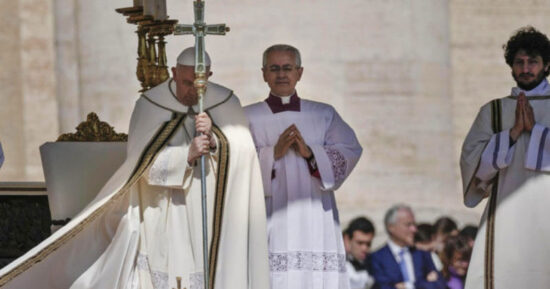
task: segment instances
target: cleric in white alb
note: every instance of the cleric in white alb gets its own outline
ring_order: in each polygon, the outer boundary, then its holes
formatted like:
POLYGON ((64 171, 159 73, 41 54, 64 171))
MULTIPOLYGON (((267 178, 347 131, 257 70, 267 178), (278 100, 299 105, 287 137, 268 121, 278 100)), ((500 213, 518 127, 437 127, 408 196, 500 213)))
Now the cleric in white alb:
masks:
POLYGON ((272 289, 298 288, 303 289, 328 289, 349 288, 349 282, 346 273, 346 258, 335 199, 334 192, 349 175, 359 159, 362 150, 353 131, 342 119, 332 106, 299 98, 295 90, 296 83, 300 80, 303 70, 298 49, 287 45, 276 45, 269 48, 264 52, 263 75, 271 90, 268 98, 264 101, 245 107, 254 141, 259 155, 267 206, 269 255, 272 289))
POLYGON ((544 221, 550 201, 550 145, 548 135, 550 124, 550 86, 546 78, 550 72, 550 41, 545 35, 531 27, 524 27, 512 36, 505 47, 505 60, 510 67, 517 86, 512 89, 510 96, 494 100, 482 106, 464 142, 460 161, 463 183, 465 204, 470 207, 477 205, 484 198, 489 198, 474 245, 466 280, 465 289, 474 289, 548 288, 550 281, 550 251, 547 246, 550 239, 550 228, 544 221))

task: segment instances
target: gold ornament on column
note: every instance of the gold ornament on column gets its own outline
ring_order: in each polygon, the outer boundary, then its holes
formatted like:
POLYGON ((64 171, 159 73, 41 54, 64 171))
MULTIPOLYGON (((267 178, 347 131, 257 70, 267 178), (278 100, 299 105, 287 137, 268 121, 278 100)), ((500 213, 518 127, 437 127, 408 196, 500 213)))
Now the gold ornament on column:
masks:
POLYGON ((157 85, 165 81, 169 78, 169 74, 168 70, 166 52, 166 42, 164 41, 164 37, 173 33, 174 26, 177 22, 177 20, 162 20, 154 23, 150 28, 149 34, 157 37, 158 52, 155 73, 156 85, 157 85))
POLYGON ((156 71, 157 64, 156 43, 155 36, 150 34, 152 33, 148 33, 147 46, 148 50, 147 57, 148 59, 148 63, 145 77, 146 83, 146 85, 150 88, 156 86, 157 82, 156 71))
POLYGON ((169 77, 165 47, 166 42, 164 40, 164 36, 160 35, 162 36, 159 36, 158 45, 158 49, 159 53, 158 56, 157 75, 158 84, 159 84, 167 80, 169 77))

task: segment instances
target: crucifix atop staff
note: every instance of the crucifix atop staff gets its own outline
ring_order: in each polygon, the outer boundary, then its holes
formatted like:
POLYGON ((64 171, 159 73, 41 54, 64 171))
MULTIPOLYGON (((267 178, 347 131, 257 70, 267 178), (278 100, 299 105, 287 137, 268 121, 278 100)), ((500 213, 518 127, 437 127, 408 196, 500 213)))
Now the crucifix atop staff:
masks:
MULTIPOLYGON (((179 24, 174 27, 174 35, 183 35, 192 34, 195 38, 195 62, 194 67, 195 75, 194 86, 197 91, 199 109, 199 113, 204 112, 203 102, 207 86, 206 68, 205 61, 205 36, 209 34, 216 35, 223 35, 230 30, 225 24, 221 24, 207 25, 204 21, 204 14, 205 2, 200 0, 193 1, 194 7, 194 24, 179 24)), ((202 204, 203 258, 203 266, 204 270, 203 274, 204 288, 209 289, 209 276, 208 239, 207 206, 206 178, 205 165, 205 157, 203 154, 200 159, 201 171, 201 198, 202 204)))
POLYGON ((194 14, 195 20, 193 24, 179 24, 175 26, 174 33, 176 35, 184 35, 191 34, 195 36, 195 73, 196 79, 194 85, 199 96, 199 108, 200 112, 203 112, 203 97, 206 90, 206 78, 205 55, 205 37, 207 34, 218 35, 226 35, 224 34, 230 30, 225 24, 219 24, 207 25, 204 21, 204 12, 205 2, 200 0, 193 1, 194 7, 194 14))

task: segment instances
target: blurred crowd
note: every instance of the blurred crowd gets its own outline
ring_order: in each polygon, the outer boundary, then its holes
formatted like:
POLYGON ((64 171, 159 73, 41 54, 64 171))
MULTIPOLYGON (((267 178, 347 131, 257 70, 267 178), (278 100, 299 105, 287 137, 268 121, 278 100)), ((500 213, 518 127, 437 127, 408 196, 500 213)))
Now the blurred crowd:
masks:
POLYGON ((412 209, 405 205, 395 205, 385 213, 384 223, 385 229, 388 234, 388 240, 382 247, 372 250, 372 242, 376 233, 374 225, 367 217, 361 216, 352 220, 343 232, 344 241, 347 257, 347 271, 350 278, 350 289, 385 288, 406 289, 410 288, 443 289, 463 289, 471 254, 478 228, 472 225, 465 225, 462 229, 458 227, 456 222, 449 216, 442 216, 432 223, 416 223, 412 209))

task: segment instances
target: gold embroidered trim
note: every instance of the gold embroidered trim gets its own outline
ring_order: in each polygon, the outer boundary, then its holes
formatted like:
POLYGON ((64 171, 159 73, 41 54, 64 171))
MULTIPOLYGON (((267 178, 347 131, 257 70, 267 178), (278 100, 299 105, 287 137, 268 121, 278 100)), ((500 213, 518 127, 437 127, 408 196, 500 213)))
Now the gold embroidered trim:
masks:
POLYGON ((209 266, 210 270, 209 275, 209 285, 210 289, 214 288, 216 268, 221 232, 224 206, 229 160, 229 144, 224 134, 217 126, 213 125, 212 130, 219 140, 218 159, 218 167, 217 172, 218 174, 216 184, 216 197, 214 207, 214 212, 212 232, 212 241, 210 251, 209 266))
MULTIPOLYGON (((495 178, 494 178, 492 190, 489 201, 488 216, 487 214, 485 249, 485 289, 494 289, 494 231, 496 215, 496 211, 499 177, 498 172, 495 178)), ((501 100, 498 99, 493 100, 491 105, 492 129, 494 133, 498 133, 502 130, 501 121, 501 100)))
POLYGON ((88 225, 94 221, 100 216, 123 196, 124 196, 142 175, 160 149, 164 146, 166 142, 172 135, 175 130, 181 123, 183 119, 183 115, 178 115, 177 117, 166 123, 160 128, 157 134, 149 145, 145 149, 132 175, 127 183, 106 202, 101 206, 91 213, 77 225, 55 241, 22 263, 0 278, 0 287, 6 284, 11 280, 30 268, 34 265, 42 261, 64 244, 69 241, 84 229, 88 225))
MULTIPOLYGON (((550 99, 550 96, 527 96, 527 99, 530 100, 543 100, 550 99)), ((517 96, 509 96, 506 98, 517 99, 517 96)))

